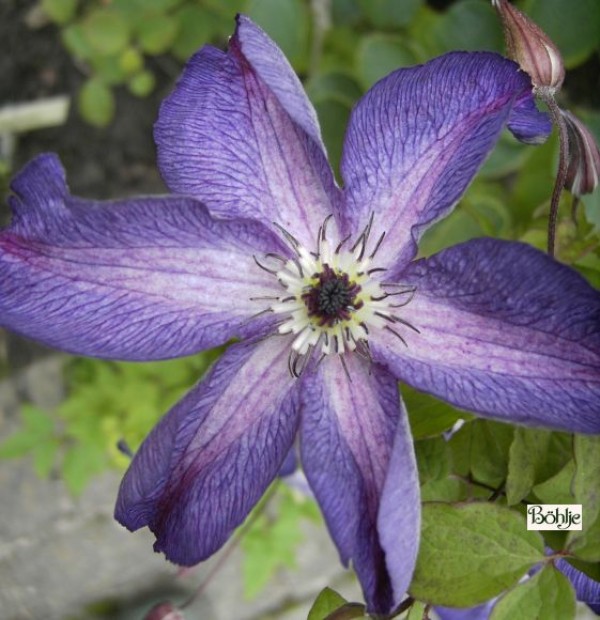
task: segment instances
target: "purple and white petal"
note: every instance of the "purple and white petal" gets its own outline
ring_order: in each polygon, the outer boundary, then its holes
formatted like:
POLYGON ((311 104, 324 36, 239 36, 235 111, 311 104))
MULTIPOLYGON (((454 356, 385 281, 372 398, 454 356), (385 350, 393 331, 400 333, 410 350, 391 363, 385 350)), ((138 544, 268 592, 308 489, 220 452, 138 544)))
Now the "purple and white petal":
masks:
POLYGON ((374 216, 373 235, 376 240, 385 229, 386 237, 381 247, 379 258, 382 265, 391 267, 388 277, 395 275, 416 255, 418 241, 424 231, 452 209, 495 144, 504 126, 508 124, 518 135, 532 141, 546 137, 552 128, 546 116, 534 110, 529 77, 518 69, 516 64, 495 54, 457 52, 445 55, 420 66, 396 71, 380 81, 359 101, 352 114, 346 136, 341 166, 345 187, 346 201, 344 209, 345 233, 355 233, 365 226, 372 212, 374 216))
POLYGON ((195 199, 175 196, 139 198, 110 202, 85 201, 69 195, 62 166, 55 155, 38 156, 15 177, 9 202, 13 212, 12 225, 0 232, 0 325, 55 347, 75 353, 103 357, 136 360, 150 360, 185 355, 226 342, 234 336, 254 334, 262 325, 261 321, 246 321, 262 309, 261 302, 250 301, 251 297, 278 294, 275 280, 256 265, 251 255, 282 250, 278 239, 257 222, 215 220, 195 199))
POLYGON ((288 372, 287 359, 289 343, 286 338, 272 338, 255 345, 235 344, 230 347, 205 378, 165 416, 148 437, 136 455, 121 484, 115 514, 117 520, 132 531, 147 525, 156 536, 155 550, 164 552, 168 560, 181 565, 194 565, 218 550, 241 523, 275 477, 291 447, 298 425, 297 384, 288 372))
POLYGON ((256 24, 246 16, 239 14, 236 19, 237 25, 231 44, 237 47, 240 53, 252 67, 277 98, 280 104, 294 122, 305 131, 308 136, 325 151, 316 112, 312 104, 308 98, 298 77, 285 56, 272 39, 256 24))
POLYGON ((247 18, 241 18, 226 54, 207 45, 190 59, 173 93, 163 102, 155 129, 159 166, 166 182, 172 191, 192 195, 204 202, 211 212, 227 217, 252 217, 270 225, 274 221, 289 230, 306 247, 313 248, 319 224, 336 208, 339 193, 320 141, 314 113, 281 53, 271 55, 275 44, 247 18))
POLYGON ((430 258, 416 261, 404 273, 402 282, 417 289, 413 301, 398 311, 397 316, 418 329, 418 333, 397 322, 393 328, 406 340, 406 345, 388 329, 375 331, 369 341, 374 358, 387 366, 395 376, 416 388, 437 396, 459 407, 501 420, 585 433, 600 433, 600 295, 576 272, 525 244, 489 239, 477 239, 445 250, 430 258))
POLYGON ((337 356, 325 359, 316 372, 306 372, 302 379, 301 456, 305 473, 324 514, 331 535, 337 546, 344 564, 351 562, 363 589, 368 608, 371 612, 388 613, 399 603, 409 584, 416 559, 420 522, 419 488, 412 443, 405 414, 394 378, 382 368, 375 366, 370 374, 367 364, 356 356, 344 356, 349 378, 337 356))

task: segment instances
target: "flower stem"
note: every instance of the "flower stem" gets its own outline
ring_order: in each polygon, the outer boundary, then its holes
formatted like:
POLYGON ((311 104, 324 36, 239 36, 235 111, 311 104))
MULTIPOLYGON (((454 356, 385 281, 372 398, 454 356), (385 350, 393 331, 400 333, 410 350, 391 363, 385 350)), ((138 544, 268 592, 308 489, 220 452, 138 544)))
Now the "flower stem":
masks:
POLYGON ((187 607, 203 594, 207 587, 229 558, 232 552, 238 547, 241 540, 262 513, 274 495, 278 485, 275 481, 267 490, 259 503, 249 517, 235 533, 228 546, 223 552, 209 573, 185 602, 178 607, 182 609, 187 607))
POLYGON ((560 109, 551 93, 544 89, 539 89, 536 94, 547 106, 553 123, 557 128, 559 135, 559 164, 551 199, 549 219, 547 250, 550 256, 555 256, 556 224, 560 199, 565 183, 567 175, 569 155, 569 144, 566 124, 561 116, 560 109))

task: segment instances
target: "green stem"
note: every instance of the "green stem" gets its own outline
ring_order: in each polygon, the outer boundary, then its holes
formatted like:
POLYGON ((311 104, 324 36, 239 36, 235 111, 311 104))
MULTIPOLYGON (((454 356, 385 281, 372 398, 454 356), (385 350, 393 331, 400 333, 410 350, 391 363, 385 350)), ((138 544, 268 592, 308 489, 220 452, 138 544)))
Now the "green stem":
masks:
POLYGON ((546 90, 540 89, 536 94, 547 106, 553 123, 557 128, 559 135, 559 164, 551 199, 548 233, 547 250, 550 256, 555 256, 556 226, 560 199, 565 183, 568 169, 569 151, 569 145, 568 134, 566 124, 562 117, 560 109, 555 100, 553 94, 546 90))

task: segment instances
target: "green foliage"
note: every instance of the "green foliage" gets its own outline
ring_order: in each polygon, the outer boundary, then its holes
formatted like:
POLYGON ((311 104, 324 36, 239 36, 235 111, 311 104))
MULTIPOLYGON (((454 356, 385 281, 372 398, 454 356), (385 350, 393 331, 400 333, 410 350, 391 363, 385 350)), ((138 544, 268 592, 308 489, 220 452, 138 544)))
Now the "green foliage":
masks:
POLYGON ((52 20, 59 24, 64 24, 73 18, 77 10, 78 0, 42 0, 41 5, 44 11, 50 16, 52 20))
POLYGON ((130 460, 118 450, 117 443, 123 439, 135 450, 152 427, 177 399, 198 379, 220 352, 216 349, 198 356, 165 362, 140 364, 82 359, 74 359, 65 370, 68 396, 53 412, 48 413, 28 404, 24 404, 21 411, 23 427, 0 444, 0 458, 12 458, 31 455, 36 473, 41 477, 47 477, 53 471, 59 472, 69 490, 75 495, 80 494, 92 478, 111 467, 125 468, 130 460))
POLYGON ((476 503, 452 505, 441 503, 427 503, 423 505, 422 526, 422 537, 418 560, 410 591, 415 598, 432 604, 462 607, 467 607, 482 603, 511 587, 535 564, 544 559, 544 547, 542 537, 536 532, 527 530, 522 516, 516 512, 488 503, 476 503))
POLYGON ((265 29, 281 48, 289 60, 298 71, 303 72, 308 69, 308 39, 310 18, 308 4, 302 0, 287 0, 283 2, 279 0, 249 0, 247 7, 247 14, 255 21, 265 29))
POLYGON ((98 127, 103 127, 109 124, 113 116, 115 107, 114 97, 112 91, 99 78, 92 78, 85 83, 79 92, 78 101, 78 109, 83 118, 89 123, 98 127))
MULTIPOLYGON (((105 127, 111 122, 116 111, 113 89, 125 85, 132 94, 139 97, 146 97, 154 90, 156 82, 155 75, 146 66, 148 57, 170 53, 181 63, 202 45, 212 41, 222 44, 232 29, 234 14, 247 8, 247 0, 229 0, 223 3, 212 0, 91 0, 84 3, 77 0, 42 0, 42 6, 47 15, 60 27, 62 42, 71 55, 85 66, 89 77, 82 87, 78 99, 78 111, 87 122, 98 127, 105 127)), ((289 38, 293 27, 295 44, 302 48, 303 62, 307 61, 308 18, 304 14, 304 30, 298 32, 294 20, 299 17, 293 12, 287 11, 287 22, 280 20, 287 5, 285 1, 275 17, 279 20, 270 24, 278 27, 283 38, 289 38)), ((302 1, 298 0, 301 12, 306 15, 307 10, 302 1)), ((267 23, 270 18, 269 9, 263 10, 267 23)))
POLYGON ((320 513, 314 501, 280 483, 278 490, 277 504, 271 512, 271 505, 265 505, 264 501, 258 504, 247 520, 252 524, 241 540, 241 546, 244 552, 243 566, 244 586, 244 595, 250 599, 255 598, 268 584, 277 572, 283 568, 294 568, 296 564, 296 550, 305 538, 302 529, 304 520, 320 522, 320 513))
POLYGON ((523 583, 517 585, 500 599, 494 608, 489 620, 525 620, 539 618, 546 620, 571 620, 575 618, 575 593, 568 579, 553 566, 549 564, 531 578, 523 583))
POLYGON ((570 532, 568 543, 568 549, 577 557, 588 562, 600 562, 600 487, 600 436, 590 436, 576 435, 574 444, 575 470, 573 481, 573 494, 576 502, 583 505, 583 530, 570 532))
POLYGON ((510 448, 507 481, 506 487, 508 504, 513 505, 527 497, 535 484, 544 482, 559 473, 572 457, 571 437, 564 433, 554 433, 542 430, 517 427, 515 431, 514 438, 510 448))
POLYGON ((417 440, 440 435, 442 432, 450 430, 459 419, 471 420, 473 415, 457 409, 448 404, 429 395, 418 391, 403 383, 401 390, 402 396, 407 409, 413 436, 417 440))
POLYGON ((325 588, 318 596, 310 610, 307 620, 344 620, 367 619, 372 617, 366 614, 364 605, 359 603, 348 603, 336 592, 329 588, 325 588))

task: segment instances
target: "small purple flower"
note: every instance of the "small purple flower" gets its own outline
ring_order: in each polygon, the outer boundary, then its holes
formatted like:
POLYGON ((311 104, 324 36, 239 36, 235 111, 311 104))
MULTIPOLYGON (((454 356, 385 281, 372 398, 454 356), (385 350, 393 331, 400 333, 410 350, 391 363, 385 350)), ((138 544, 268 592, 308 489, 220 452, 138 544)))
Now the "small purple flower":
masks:
POLYGON ((186 355, 237 338, 203 380, 164 417, 140 448, 122 482, 115 517, 131 531, 148 525, 157 537, 155 548, 176 564, 193 565, 217 551, 244 519, 277 474, 298 435, 303 468, 345 565, 352 561, 371 611, 386 613, 398 604, 409 585, 417 553, 420 521, 419 485, 409 425, 397 387, 398 379, 462 407, 496 419, 588 433, 600 432, 600 296, 577 273, 524 244, 488 239, 475 240, 414 262, 419 238, 429 226, 450 212, 506 126, 523 141, 540 142, 551 128, 533 104, 530 80, 514 63, 492 53, 452 53, 418 67, 396 71, 375 85, 353 109, 340 168, 345 188, 339 189, 328 164, 315 113, 294 73, 277 46, 247 18, 240 16, 227 53, 206 46, 189 61, 180 81, 161 109, 155 132, 161 173, 175 195, 100 203, 70 197, 60 163, 50 154, 35 159, 12 181, 13 224, 0 234, 0 315, 3 326, 65 350, 100 357, 146 360, 186 355))

